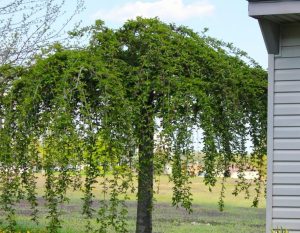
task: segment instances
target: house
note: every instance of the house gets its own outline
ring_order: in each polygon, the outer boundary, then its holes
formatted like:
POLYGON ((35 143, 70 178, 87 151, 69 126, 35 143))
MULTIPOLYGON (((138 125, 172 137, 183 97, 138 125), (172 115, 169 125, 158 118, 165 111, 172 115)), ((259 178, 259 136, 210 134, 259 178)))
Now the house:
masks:
POLYGON ((266 232, 271 232, 271 229, 281 227, 290 231, 288 232, 300 232, 300 1, 290 0, 248 0, 249 4, 249 15, 258 20, 269 56, 269 73, 268 96, 268 169, 267 192, 267 207, 266 232))
MULTIPOLYGON (((259 174, 256 170, 251 168, 251 166, 248 166, 242 173, 243 177, 247 180, 253 180, 259 178, 259 174)), ((239 178, 240 174, 238 167, 234 164, 232 164, 229 168, 230 178, 237 179, 239 178)))
MULTIPOLYGON (((194 162, 196 163, 189 163, 187 166, 187 170, 188 174, 192 177, 198 176, 202 173, 203 169, 202 165, 198 162, 194 162)), ((164 168, 164 174, 169 175, 173 174, 172 173, 172 168, 171 164, 166 164, 164 168)))

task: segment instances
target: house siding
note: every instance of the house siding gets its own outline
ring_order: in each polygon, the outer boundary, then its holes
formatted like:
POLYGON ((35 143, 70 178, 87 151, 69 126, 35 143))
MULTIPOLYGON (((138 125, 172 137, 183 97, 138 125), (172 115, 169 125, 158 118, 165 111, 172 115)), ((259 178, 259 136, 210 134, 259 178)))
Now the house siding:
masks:
POLYGON ((269 175, 273 176, 269 179, 268 190, 271 200, 268 204, 267 209, 271 207, 271 211, 267 220, 267 227, 267 232, 272 228, 282 227, 293 232, 300 232, 300 24, 281 25, 280 54, 273 58, 274 66, 274 70, 269 72, 271 81, 268 85, 272 85, 272 92, 268 94, 271 99, 269 102, 269 111, 272 115, 271 124, 272 129, 269 128, 269 137, 273 138, 268 152, 270 157, 271 166, 268 167, 269 171, 269 175))

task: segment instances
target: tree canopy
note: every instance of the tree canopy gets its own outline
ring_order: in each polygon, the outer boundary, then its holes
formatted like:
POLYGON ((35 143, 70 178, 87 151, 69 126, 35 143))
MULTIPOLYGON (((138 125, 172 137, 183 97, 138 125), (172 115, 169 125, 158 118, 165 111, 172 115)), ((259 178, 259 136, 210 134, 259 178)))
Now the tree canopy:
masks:
MULTIPOLYGON (((1 124, 0 131, 0 201, 1 209, 6 212, 8 229, 12 231, 15 225, 15 203, 25 198, 32 204, 32 218, 37 222, 36 172, 41 169, 45 171, 46 180, 44 197, 47 203, 49 220, 48 227, 49 232, 57 232, 61 223, 59 205, 67 201, 66 191, 71 187, 83 187, 83 213, 87 222, 86 232, 92 232, 90 220, 96 217, 99 223, 99 232, 107 232, 110 225, 118 232, 127 232, 126 219, 126 205, 127 193, 135 190, 134 179, 138 180, 137 195, 138 203, 136 232, 152 233, 153 184, 155 175, 159 173, 164 164, 171 164, 173 169, 170 178, 173 183, 173 206, 182 206, 191 212, 192 199, 187 165, 193 161, 193 128, 201 128, 203 132, 205 182, 210 188, 216 184, 218 174, 226 172, 232 163, 239 164, 240 178, 237 184, 235 194, 248 189, 250 184, 242 175, 249 160, 246 149, 247 140, 251 139, 253 146, 252 159, 260 176, 254 182, 257 193, 253 203, 257 207, 266 176, 263 169, 266 150, 266 111, 267 77, 266 72, 243 52, 226 43, 193 31, 186 27, 163 23, 158 18, 150 19, 139 18, 126 22, 120 29, 110 29, 98 20, 95 25, 72 33, 75 37, 88 32, 91 36, 89 45, 82 49, 70 50, 58 44, 53 45, 30 65, 25 67, 1 66, 0 113, 1 124), (96 185, 102 187, 103 192, 97 212, 92 208, 93 190, 96 185)), ((224 208, 224 196, 226 176, 225 175, 219 203, 220 209, 224 208)))

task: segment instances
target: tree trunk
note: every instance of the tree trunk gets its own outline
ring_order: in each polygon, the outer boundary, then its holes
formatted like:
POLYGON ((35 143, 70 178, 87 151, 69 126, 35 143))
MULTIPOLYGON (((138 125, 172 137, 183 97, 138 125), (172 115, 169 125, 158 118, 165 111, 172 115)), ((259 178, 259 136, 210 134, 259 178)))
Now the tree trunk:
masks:
POLYGON ((140 142, 139 145, 139 162, 138 185, 138 193, 137 210, 136 233, 152 233, 152 219, 153 197, 153 176, 154 170, 153 166, 154 148, 154 126, 153 103, 153 92, 149 97, 147 105, 142 108, 141 115, 141 127, 139 127, 140 142))

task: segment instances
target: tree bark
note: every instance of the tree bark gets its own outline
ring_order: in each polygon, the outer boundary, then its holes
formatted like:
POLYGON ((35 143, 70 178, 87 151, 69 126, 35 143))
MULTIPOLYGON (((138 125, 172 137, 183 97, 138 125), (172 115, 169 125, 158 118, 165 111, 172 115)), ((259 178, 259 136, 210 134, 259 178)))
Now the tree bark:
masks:
POLYGON ((153 198, 153 185, 154 169, 153 165, 154 151, 154 125, 153 102, 153 93, 149 95, 148 102, 141 111, 141 127, 139 127, 140 142, 139 145, 139 161, 138 184, 138 193, 137 210, 136 233, 152 233, 152 220, 153 198))

